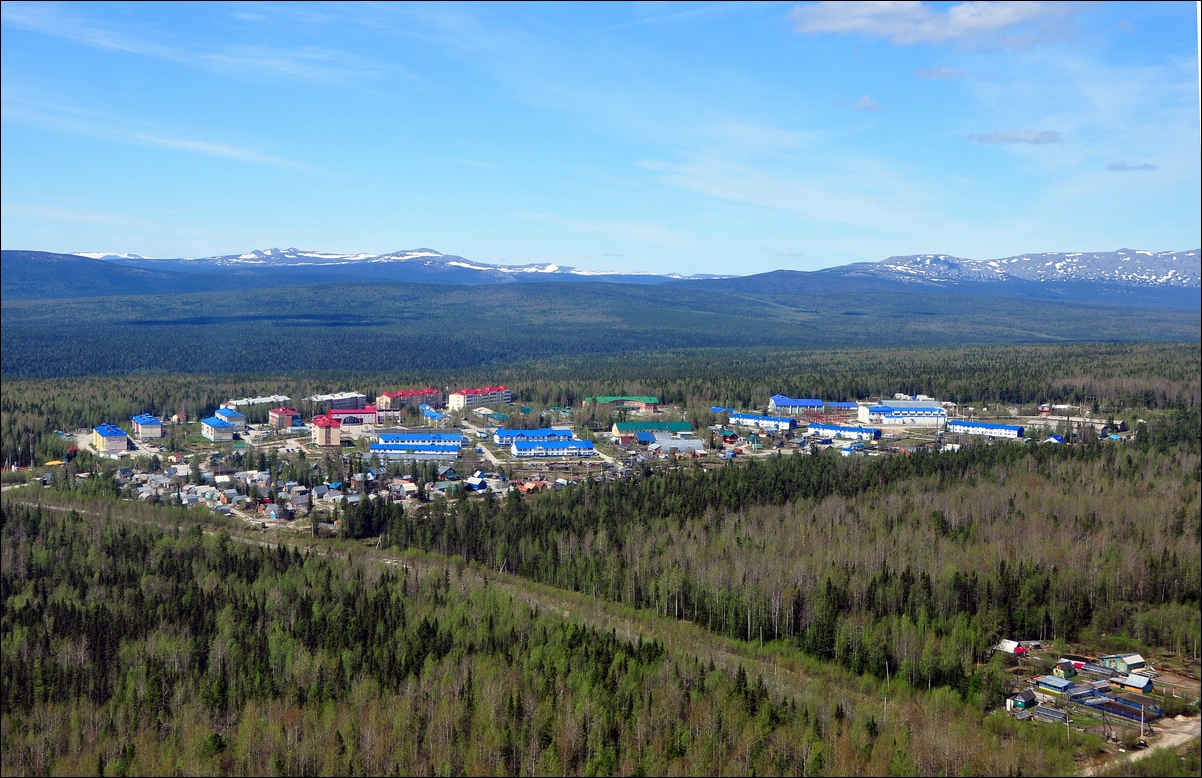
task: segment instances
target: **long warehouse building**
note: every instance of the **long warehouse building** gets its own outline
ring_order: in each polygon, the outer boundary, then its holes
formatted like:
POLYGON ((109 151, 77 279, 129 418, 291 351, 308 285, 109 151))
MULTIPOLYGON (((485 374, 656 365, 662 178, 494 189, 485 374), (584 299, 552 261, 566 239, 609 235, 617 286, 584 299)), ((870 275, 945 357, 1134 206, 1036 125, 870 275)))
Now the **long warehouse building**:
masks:
POLYGON ((495 445, 509 445, 516 441, 539 442, 569 440, 573 439, 573 434, 570 430, 549 428, 545 428, 533 430, 523 430, 499 428, 494 433, 493 438, 495 445))
POLYGON ((369 445, 369 453, 376 456, 383 461, 439 461, 455 459, 460 455, 460 446, 451 444, 409 443, 378 443, 369 445))
POLYGON ((881 439, 881 429, 839 425, 812 423, 808 425, 808 433, 821 438, 836 438, 873 441, 881 439))
POLYGON ((590 441, 571 440, 563 441, 522 441, 518 440, 511 444, 510 452, 512 456, 524 458, 565 457, 579 457, 592 456, 596 454, 594 444, 590 441))
POLYGON ((981 422, 958 420, 951 420, 947 426, 948 432, 980 436, 1013 439, 1020 439, 1024 437, 1025 430, 1023 426, 1001 424, 993 422, 981 422))
POLYGON ((766 430, 777 431, 794 429, 797 425, 796 419, 789 417, 778 417, 739 413, 731 413, 729 417, 729 424, 766 430))

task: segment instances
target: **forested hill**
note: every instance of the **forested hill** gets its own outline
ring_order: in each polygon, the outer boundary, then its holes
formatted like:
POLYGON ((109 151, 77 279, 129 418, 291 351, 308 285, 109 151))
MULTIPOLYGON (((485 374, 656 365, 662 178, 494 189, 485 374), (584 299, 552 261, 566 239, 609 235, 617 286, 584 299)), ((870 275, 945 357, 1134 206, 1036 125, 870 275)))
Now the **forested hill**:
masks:
POLYGON ((505 365, 535 359, 700 348, 772 348, 909 347, 962 344, 1156 340, 1198 341, 1202 330, 1196 310, 902 292, 841 290, 815 294, 754 289, 725 291, 698 282, 687 286, 557 283, 482 287, 409 284, 358 284, 235 292, 79 299, 60 303, 3 300, 0 369, 5 378, 160 372, 200 373, 305 370, 423 371, 505 365))

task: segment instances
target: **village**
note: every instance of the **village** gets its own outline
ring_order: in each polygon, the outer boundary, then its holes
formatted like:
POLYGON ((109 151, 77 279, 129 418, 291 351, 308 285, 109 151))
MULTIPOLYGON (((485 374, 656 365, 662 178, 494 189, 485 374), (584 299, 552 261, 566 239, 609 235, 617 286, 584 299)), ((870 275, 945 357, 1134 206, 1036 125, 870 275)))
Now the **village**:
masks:
POLYGON ((64 459, 48 461, 40 480, 48 487, 80 452, 115 462, 112 475, 125 497, 145 502, 204 507, 267 529, 322 525, 337 534, 336 507, 369 498, 420 504, 448 496, 538 492, 569 487, 586 478, 610 481, 665 467, 721 467, 743 458, 836 452, 844 457, 909 455, 920 451, 956 451, 962 446, 1014 440, 1056 445, 1087 436, 1118 443, 1132 437, 1125 422, 1099 418, 1070 406, 1039 406, 1033 415, 1020 416, 1020 407, 964 408, 923 395, 854 402, 771 395, 762 411, 714 406, 698 415, 648 396, 589 396, 573 408, 514 406, 512 391, 503 385, 444 391, 435 387, 395 390, 370 397, 354 390, 302 398, 303 413, 284 395, 230 399, 202 420, 142 413, 121 424, 110 423, 59 435, 71 444, 64 459))
MULTIPOLYGON (((588 396, 572 408, 518 404, 506 386, 485 386, 448 392, 432 387, 396 390, 371 396, 355 391, 313 395, 295 401, 284 395, 231 399, 200 420, 142 413, 123 423, 59 433, 70 445, 65 459, 47 462, 39 479, 47 489, 66 479, 110 478, 125 499, 213 511, 260 531, 338 536, 348 534, 344 520, 350 507, 366 499, 399 504, 408 513, 439 501, 520 495, 571 488, 583 482, 642 477, 663 468, 721 468, 762 457, 824 454, 858 457, 902 456, 1004 442, 1054 446, 1089 441, 1118 446, 1134 438, 1127 423, 1069 406, 964 408, 923 395, 903 395, 866 402, 769 397, 762 410, 715 406, 697 411, 660 403, 655 396, 588 396), (75 464, 82 454, 101 464, 90 475, 75 464)), ((1198 737, 1199 719, 1182 715, 1202 697, 1196 666, 1154 666, 1139 653, 1106 653, 1050 640, 1003 640, 993 651, 1004 656, 1010 689, 1003 708, 991 714, 1065 726, 1066 737, 1096 735, 1123 753, 1198 737)))
POLYGON ((1019 721, 1030 720, 1063 725, 1068 737, 1073 732, 1094 734, 1117 746, 1120 753, 1148 747, 1150 738, 1157 737, 1156 746, 1174 746, 1199 736, 1198 717, 1185 715, 1189 705, 1197 703, 1202 694, 1196 667, 1154 667, 1141 653, 1131 651, 1090 656, 1067 653, 1044 641, 1002 640, 993 650, 1005 656, 1010 664, 1012 694, 1006 697, 1004 712, 1019 721))

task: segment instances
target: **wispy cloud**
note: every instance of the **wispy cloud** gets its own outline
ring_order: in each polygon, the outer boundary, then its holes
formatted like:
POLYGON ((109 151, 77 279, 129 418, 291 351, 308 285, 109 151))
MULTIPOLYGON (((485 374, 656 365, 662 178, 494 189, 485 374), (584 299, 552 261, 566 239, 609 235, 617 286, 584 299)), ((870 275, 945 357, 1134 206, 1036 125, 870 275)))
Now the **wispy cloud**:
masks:
POLYGON ((1142 164, 1132 165, 1124 161, 1108 163, 1107 170, 1120 172, 1133 171, 1140 171, 1157 170, 1157 165, 1146 163, 1142 164))
POLYGON ((7 123, 19 124, 67 134, 168 149, 192 154, 314 173, 319 171, 309 165, 228 144, 217 143, 185 137, 175 137, 158 129, 147 128, 133 129, 138 123, 126 118, 46 102, 24 99, 5 93, 0 98, 0 120, 7 123))
POLYGON ((992 133, 976 133, 968 135, 966 139, 981 143, 1002 144, 1024 143, 1029 144, 1047 144, 1063 142, 1064 138, 1061 133, 1057 131, 1018 130, 992 133))
POLYGON ((995 74, 974 72, 961 69, 945 67, 937 68, 923 68, 915 71, 915 77, 921 80, 953 80, 976 81, 987 81, 996 78, 995 74))
POLYGON ((330 83, 380 75, 380 69, 363 58, 350 53, 318 46, 279 47, 261 43, 249 44, 216 44, 209 46, 176 38, 144 25, 136 29, 124 29, 111 23, 101 24, 76 13, 80 6, 52 4, 3 3, 0 16, 4 25, 50 36, 88 47, 150 57, 243 78, 269 76, 309 82, 330 83))
POLYGON ((960 2, 941 11, 921 2, 819 2, 796 6, 789 15, 797 32, 808 34, 862 35, 886 40, 897 45, 943 45, 1024 48, 1040 42, 1059 39, 1067 33, 1067 21, 1080 9, 1067 4, 1031 2, 960 2))
POLYGON ((862 95, 851 106, 854 110, 861 111, 875 111, 880 110, 880 106, 870 97, 867 95, 862 95))

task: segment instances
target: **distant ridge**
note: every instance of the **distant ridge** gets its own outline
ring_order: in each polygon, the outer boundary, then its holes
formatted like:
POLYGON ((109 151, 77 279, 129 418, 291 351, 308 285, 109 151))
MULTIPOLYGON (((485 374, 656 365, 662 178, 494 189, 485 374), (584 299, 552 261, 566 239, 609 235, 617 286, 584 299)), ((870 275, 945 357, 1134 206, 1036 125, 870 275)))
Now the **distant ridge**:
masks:
POLYGON ((1200 250, 1155 253, 1141 250, 1030 254, 993 260, 975 260, 940 254, 897 256, 875 263, 859 263, 809 272, 782 270, 749 276, 664 275, 587 270, 554 264, 490 265, 424 248, 380 254, 341 254, 272 248, 240 254, 199 258, 153 259, 134 254, 93 252, 72 254, 3 250, 2 291, 4 300, 123 296, 344 284, 402 283, 456 286, 597 283, 676 287, 681 284, 720 291, 737 291, 789 295, 843 292, 918 292, 993 297, 1053 299, 1149 307, 1200 308, 1200 250))

